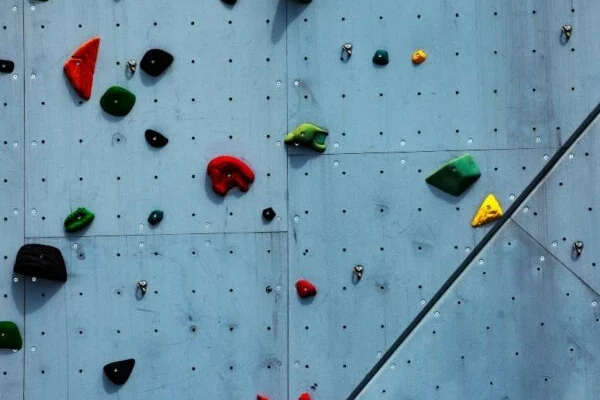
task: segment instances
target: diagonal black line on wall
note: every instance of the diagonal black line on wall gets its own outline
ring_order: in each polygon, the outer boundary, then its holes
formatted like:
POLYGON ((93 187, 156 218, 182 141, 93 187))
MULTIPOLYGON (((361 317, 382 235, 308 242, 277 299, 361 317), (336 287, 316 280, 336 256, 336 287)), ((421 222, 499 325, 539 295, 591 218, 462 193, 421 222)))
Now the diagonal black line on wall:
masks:
POLYGON ((433 308, 441 298, 452 286, 483 249, 495 236, 517 210, 521 208, 524 202, 551 172, 565 154, 586 131, 600 114, 600 102, 574 131, 568 139, 557 151, 553 156, 533 179, 509 208, 502 218, 498 221, 475 247, 432 297, 370 371, 349 395, 347 400, 354 400, 382 368, 407 338, 433 308))

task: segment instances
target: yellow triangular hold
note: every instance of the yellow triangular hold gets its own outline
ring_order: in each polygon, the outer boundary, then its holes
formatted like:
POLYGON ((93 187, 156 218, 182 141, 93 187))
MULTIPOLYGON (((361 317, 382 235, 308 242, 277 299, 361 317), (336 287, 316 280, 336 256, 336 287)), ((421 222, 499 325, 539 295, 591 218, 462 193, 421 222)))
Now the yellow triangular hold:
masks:
POLYGON ((501 218, 503 215, 503 211, 501 205, 493 194, 489 194, 482 203, 479 209, 473 218, 471 225, 474 227, 478 227, 494 221, 501 218))

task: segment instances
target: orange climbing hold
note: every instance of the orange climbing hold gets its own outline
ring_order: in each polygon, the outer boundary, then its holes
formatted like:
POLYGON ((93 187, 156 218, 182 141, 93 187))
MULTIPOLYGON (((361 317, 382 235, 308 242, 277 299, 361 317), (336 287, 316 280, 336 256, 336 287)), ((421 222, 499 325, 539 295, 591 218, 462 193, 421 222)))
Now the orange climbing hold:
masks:
POLYGON ((92 90, 94 73, 100 41, 100 37, 95 37, 82 44, 64 64, 64 71, 67 76, 69 81, 80 97, 86 100, 90 99, 92 90))
POLYGON ((474 227, 478 227, 497 220, 503 216, 503 211, 501 206, 498 200, 493 194, 489 194, 485 199, 481 205, 479 209, 473 218, 471 225, 474 227))
POLYGON ((427 54, 424 50, 420 49, 418 50, 416 50, 412 55, 411 59, 414 64, 420 64, 424 62, 427 58, 427 54))
POLYGON ((309 393, 305 392, 303 393, 302 393, 298 399, 299 400, 311 400, 311 397, 309 393))
POLYGON ((212 181, 212 187, 215 192, 224 197, 231 188, 237 187, 243 192, 247 192, 251 183, 253 183, 255 176, 251 168, 241 160, 235 157, 229 156, 219 156, 210 161, 207 168, 207 172, 212 181))

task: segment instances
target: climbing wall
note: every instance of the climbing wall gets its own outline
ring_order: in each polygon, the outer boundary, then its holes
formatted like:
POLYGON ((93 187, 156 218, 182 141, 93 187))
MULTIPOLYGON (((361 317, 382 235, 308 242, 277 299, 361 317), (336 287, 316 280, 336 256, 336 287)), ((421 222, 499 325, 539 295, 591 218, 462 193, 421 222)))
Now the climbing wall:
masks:
POLYGON ((15 61, 14 73, 0 73, 0 155, 5 166, 0 178, 1 320, 15 321, 25 341, 22 351, 0 350, 0 386, 6 399, 166 399, 254 399, 259 392, 271 399, 296 399, 304 391, 314 399, 377 398, 564 398, 585 399, 598 397, 600 389, 592 380, 600 368, 591 347, 597 332, 598 279, 594 270, 595 210, 593 184, 596 142, 592 128, 523 205, 518 198, 598 102, 599 5, 589 0, 503 2, 463 0, 430 4, 414 0, 334 3, 318 0, 305 4, 292 0, 240 0, 233 6, 221 1, 135 4, 128 2, 20 1, 3 5, 0 14, 0 58, 15 61), (60 248, 70 276, 65 284, 12 273, 18 248, 28 242, 60 248), (482 176, 466 193, 455 197, 426 184, 424 179, 447 161, 467 153, 473 155, 482 176), (215 193, 205 169, 214 156, 236 155, 253 169, 256 178, 246 194, 235 188, 224 197, 215 193), (101 39, 90 100, 82 99, 70 85, 62 66, 82 43, 97 36, 101 39), (471 218, 485 197, 492 192, 505 210, 519 202, 519 213, 492 237, 494 224, 471 228, 471 218), (325 152, 284 144, 284 135, 306 121, 328 128, 325 152), (137 97, 131 113, 118 118, 101 109, 100 98, 112 86, 124 87, 137 97), (173 64, 157 78, 141 70, 142 56, 155 47, 173 54, 173 64), (104 364, 132 357, 137 362, 126 384, 117 386, 102 373, 104 364), (82 231, 66 234, 62 221, 79 206, 95 213, 94 223, 82 231), (151 148, 143 135, 150 128, 170 139, 164 148, 151 148), (317 296, 300 298, 294 285, 300 278, 315 284, 317 296), (451 286, 448 279, 468 256, 474 260, 451 286), (389 52, 389 64, 381 67, 372 61, 377 49, 389 52), (157 208, 165 212, 161 223, 151 227, 147 217, 157 208), (410 61, 416 49, 426 50, 427 60, 418 66, 410 61), (574 258, 570 247, 576 239, 585 243, 581 257, 574 258), (261 213, 270 206, 278 215, 270 222, 261 213), (572 25, 572 37, 560 32, 564 25, 572 25), (362 267, 362 280, 353 272, 362 267))

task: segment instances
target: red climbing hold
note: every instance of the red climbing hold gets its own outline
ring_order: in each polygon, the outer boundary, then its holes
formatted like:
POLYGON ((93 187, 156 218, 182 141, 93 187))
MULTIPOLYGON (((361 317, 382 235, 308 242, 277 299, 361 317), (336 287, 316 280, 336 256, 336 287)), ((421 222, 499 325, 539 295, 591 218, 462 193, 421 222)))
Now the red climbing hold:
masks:
POLYGON ((250 184, 254 181, 255 175, 251 168, 241 160, 235 157, 229 156, 219 156, 210 161, 207 168, 207 172, 212 181, 212 187, 215 192, 224 197, 230 189, 237 186, 242 192, 248 192, 250 184))
POLYGON ((257 400, 270 400, 269 398, 260 394, 257 395, 257 400))
POLYGON ((303 393, 302 393, 298 399, 299 400, 311 400, 311 397, 309 393, 305 392, 303 393))
POLYGON ((64 70, 71 84, 76 92, 85 100, 89 100, 91 96, 94 73, 97 57, 100 41, 100 37, 94 37, 86 42, 78 48, 75 52, 64 64, 64 70))
POLYGON ((305 298, 315 296, 317 293, 317 289, 312 283, 307 280, 302 279, 297 281, 295 287, 296 285, 297 292, 300 297, 305 298))

